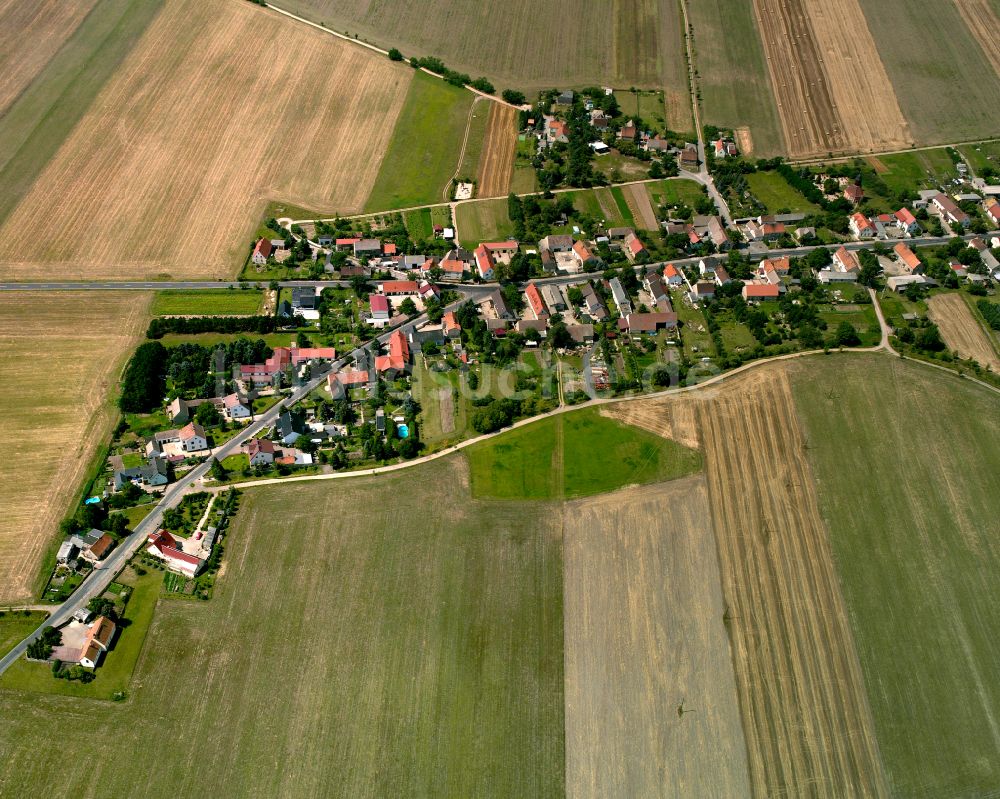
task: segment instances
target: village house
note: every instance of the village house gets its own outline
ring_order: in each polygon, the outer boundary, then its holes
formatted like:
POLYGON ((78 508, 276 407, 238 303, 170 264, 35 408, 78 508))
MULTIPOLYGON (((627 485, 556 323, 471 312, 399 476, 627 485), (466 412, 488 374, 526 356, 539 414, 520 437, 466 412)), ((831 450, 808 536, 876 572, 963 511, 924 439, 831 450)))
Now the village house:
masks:
POLYGON ((597 263, 599 260, 585 244, 581 241, 575 241, 572 246, 572 252, 575 260, 580 267, 584 268, 590 265, 597 263))
POLYGON ((708 235, 713 245, 720 252, 725 252, 732 248, 732 243, 721 220, 718 216, 710 216, 708 222, 708 235))
POLYGON ((542 287, 541 292, 545 305, 549 308, 551 312, 562 312, 566 310, 566 304, 560 289, 556 286, 547 284, 542 287))
POLYGON ((565 252, 569 252, 573 249, 574 241, 572 236, 567 234, 552 234, 543 238, 538 242, 539 250, 548 250, 553 253, 565 252))
POLYGON ((114 491, 119 491, 131 482, 145 489, 165 486, 169 481, 167 464, 163 458, 151 456, 145 465, 114 471, 113 480, 114 491))
POLYGON ((232 421, 241 420, 250 418, 253 414, 252 405, 248 399, 235 392, 228 395, 223 398, 223 404, 225 416, 232 421))
POLYGON ((376 239, 358 239, 353 241, 352 249, 354 256, 358 258, 364 257, 369 258, 380 256, 382 253, 382 244, 380 240, 376 239))
POLYGON ((584 283, 579 286, 581 291, 587 315, 593 320, 599 322, 606 321, 609 316, 607 310, 593 288, 589 283, 584 283))
POLYGON ((376 283, 380 293, 388 297, 397 296, 412 296, 417 294, 419 290, 419 286, 416 281, 408 280, 387 280, 376 283))
POLYGON ((576 345, 584 344, 593 342, 594 338, 594 328, 592 324, 578 324, 576 325, 567 325, 567 330, 576 345))
POLYGON ((757 274, 761 281, 773 285, 781 285, 783 279, 789 277, 790 267, 790 258, 787 257, 765 259, 759 264, 757 274))
POLYGON ((905 271, 910 274, 923 274, 924 270, 924 264, 918 256, 904 243, 897 243, 893 249, 897 259, 902 265, 905 271))
POLYGON ((99 538, 88 546, 81 549, 80 557, 91 563, 96 563, 104 559, 114 547, 114 540, 108 533, 102 533, 99 538))
POLYGON ((849 220, 849 227, 852 233, 859 239, 868 239, 875 238, 877 231, 869 218, 862 213, 858 212, 852 214, 849 220))
POLYGON ((686 143, 680 154, 680 165, 685 168, 696 169, 699 165, 700 161, 697 146, 692 143, 686 143))
POLYGON ((551 117, 546 117, 545 122, 545 140, 548 144, 561 143, 568 143, 568 127, 565 121, 551 117))
POLYGON ((971 223, 970 217, 963 211, 958 206, 951 198, 942 193, 938 193, 931 198, 931 205, 938 210, 945 222, 952 224, 957 224, 963 227, 968 227, 971 223))
POLYGON ((528 283, 525 289, 525 295, 529 305, 535 318, 539 320, 546 320, 550 315, 543 298, 537 286, 533 283, 528 283))
POLYGON ((904 207, 896 211, 893 215, 896 226, 908 236, 916 235, 920 233, 920 226, 914 215, 909 209, 904 207))
POLYGON ((495 277, 495 262, 489 250, 482 243, 474 252, 477 270, 480 278, 485 281, 492 281, 495 277))
POLYGON ((328 389, 334 399, 340 399, 346 397, 349 390, 353 388, 368 386, 370 379, 369 374, 367 370, 354 370, 350 371, 341 371, 336 373, 332 373, 327 376, 327 381, 328 389))
POLYGON ((860 271, 860 263, 856 254, 842 246, 832 255, 833 266, 836 271, 847 273, 855 273, 860 271))
POLYGON ((662 329, 676 329, 678 322, 678 317, 676 313, 670 312, 656 312, 652 313, 630 313, 617 321, 618 329, 631 335, 651 335, 662 329))
POLYGON ((738 155, 738 149, 733 141, 721 138, 711 142, 713 148, 714 158, 719 158, 734 157, 738 155))
POLYGON ((387 297, 381 294, 371 294, 369 297, 369 303, 370 315, 368 321, 372 326, 378 327, 382 327, 389 323, 390 319, 390 305, 387 297))
POLYGON ((461 326, 457 319, 456 314, 452 311, 447 311, 442 318, 442 325, 445 336, 452 339, 460 339, 461 335, 461 326))
POLYGON ((672 310, 669 297, 667 290, 658 274, 654 272, 648 272, 644 278, 644 286, 649 294, 653 303, 659 311, 667 312, 672 310))
POLYGON ((628 294, 616 276, 609 281, 608 285, 620 316, 624 317, 633 312, 633 308, 628 294))
POLYGON ((177 539, 166 530, 161 529, 148 535, 146 549, 147 553, 162 560, 168 568, 190 578, 194 578, 200 570, 203 564, 201 559, 183 551, 177 539))
POLYGON ((272 251, 272 246, 270 240, 262 238, 257 241, 251 257, 252 262, 258 266, 265 266, 272 251))
POLYGON ((752 219, 747 222, 744 228, 744 232, 748 240, 753 241, 773 241, 781 238, 786 232, 785 223, 773 221, 763 217, 752 219))
POLYGON ((385 355, 380 355, 375 358, 375 368, 377 373, 391 380, 408 369, 410 358, 410 349, 405 335, 399 329, 391 334, 389 342, 389 352, 385 355))
POLYGON ((93 669, 98 666, 104 654, 108 652, 117 628, 113 621, 101 615, 92 624, 87 632, 78 662, 83 667, 93 669))
POLYGON ((294 342, 288 347, 276 347, 271 357, 262 364, 246 365, 240 365, 240 375, 243 380, 251 382, 255 385, 280 385, 281 377, 289 366, 295 367, 315 361, 332 362, 336 357, 335 349, 331 347, 311 348, 300 348, 294 342))
POLYGON ((270 465, 274 462, 275 450, 275 446, 272 441, 265 439, 251 439, 247 446, 246 450, 250 466, 254 467, 270 465))
POLYGON ((702 301, 714 299, 716 286, 714 281, 706 280, 700 280, 695 283, 690 296, 691 300, 696 303, 702 301))
POLYGON ((720 265, 715 268, 713 275, 715 284, 720 287, 732 282, 727 270, 723 266, 720 265))
POLYGON ((751 281, 744 281, 742 292, 743 299, 749 302, 767 300, 777 300, 780 295, 780 290, 778 285, 774 285, 767 283, 759 283, 751 281))
POLYGON ((634 263, 642 257, 648 254, 644 245, 638 237, 633 232, 626 236, 623 243, 624 247, 624 253, 630 262, 634 263))
POLYGON ((668 264, 664 267, 663 276, 664 280, 668 286, 676 286, 684 283, 684 278, 681 272, 672 264, 668 264))
POLYGON ((859 205, 863 200, 865 195, 861 186, 856 183, 850 183, 845 186, 843 193, 843 197, 855 206, 859 205))
POLYGON ((618 136, 619 139, 635 143, 638 133, 637 129, 633 120, 628 119, 619 131, 618 136))

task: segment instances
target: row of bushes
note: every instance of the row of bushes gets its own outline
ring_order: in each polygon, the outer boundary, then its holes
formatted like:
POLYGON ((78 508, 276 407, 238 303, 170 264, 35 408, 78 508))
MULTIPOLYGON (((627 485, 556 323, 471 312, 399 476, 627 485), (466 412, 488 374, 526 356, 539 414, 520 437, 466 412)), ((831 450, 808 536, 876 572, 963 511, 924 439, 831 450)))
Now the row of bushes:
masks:
POLYGON ((993 303, 981 298, 977 303, 977 306, 984 318, 991 328, 995 330, 1000 330, 1000 304, 993 303))
MULTIPOLYGON (((491 95, 497 93, 494 85, 484 77, 473 79, 467 74, 450 69, 437 57, 427 57, 423 58, 411 57, 408 62, 415 69, 426 69, 443 77, 447 82, 460 87, 469 86, 481 92, 491 95)), ((504 101, 512 104, 519 105, 525 103, 525 97, 522 92, 510 89, 503 90, 502 97, 504 101)), ((406 60, 402 53, 395 47, 388 51, 389 58, 394 61, 401 62, 406 60)))
POLYGON ((146 337, 150 339, 159 339, 168 334, 233 333, 246 333, 271 334, 279 327, 279 322, 274 316, 261 316, 243 317, 215 316, 193 317, 157 317, 152 319, 146 331, 146 337))

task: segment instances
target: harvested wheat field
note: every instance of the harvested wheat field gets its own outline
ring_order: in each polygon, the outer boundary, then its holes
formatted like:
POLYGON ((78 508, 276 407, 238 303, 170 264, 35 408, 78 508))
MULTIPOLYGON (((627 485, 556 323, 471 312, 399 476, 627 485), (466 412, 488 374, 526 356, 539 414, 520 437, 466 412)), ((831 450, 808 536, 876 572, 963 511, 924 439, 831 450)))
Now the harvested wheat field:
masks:
POLYGON ((736 797, 749 795, 746 754, 719 579, 719 570, 704 477, 696 476, 567 504, 564 517, 564 588, 567 796, 577 799, 617 796, 736 797))
POLYGON ((962 358, 971 358, 996 373, 1000 373, 1000 361, 995 334, 988 332, 976 318, 961 294, 950 293, 937 295, 928 300, 929 317, 937 325, 949 349, 957 351, 962 358))
POLYGON ((672 397, 610 404, 601 406, 599 411, 602 415, 632 426, 638 427, 659 436, 675 441, 696 450, 700 444, 698 434, 695 409, 697 401, 672 397))
POLYGON ((149 295, 132 293, 16 293, 0 294, 0 408, 0 426, 6 432, 8 450, 0 465, 0 603, 26 598, 33 592, 43 554, 53 539, 59 521, 68 510, 93 455, 108 434, 116 415, 108 397, 113 393, 121 366, 146 326, 149 295), (38 351, 45 351, 43 362, 38 362, 38 351))
POLYGON ((4 48, 0 49, 0 117, 4 114, 15 99, 44 68, 51 58, 71 35, 97 1, 89 0, 0 0, 0 29, 6 33, 16 32, 16 35, 5 35, 4 48))
POLYGON ((359 208, 371 188, 413 71, 251 4, 212 0, 169 0, 112 80, 0 228, 0 265, 12 279, 30 279, 53 274, 74 278, 227 277, 239 269, 268 197, 306 207, 345 211, 359 208))
POLYGON ((857 0, 753 0, 789 154, 794 157, 818 156, 831 152, 884 150, 904 147, 912 143, 905 120, 857 0), (845 27, 844 20, 853 20, 854 24, 845 27))
POLYGON ((698 408, 710 499, 718 547, 722 583, 754 793, 758 796, 887 796, 887 789, 859 663, 832 558, 827 529, 823 523, 786 372, 772 366, 736 380, 698 408))
POLYGON ((479 197, 498 197, 507 195, 510 189, 517 139, 515 119, 517 111, 512 107, 493 102, 490 107, 485 138, 479 160, 477 177, 479 197))
POLYGON ((646 184, 632 184, 622 188, 623 194, 638 229, 650 231, 656 231, 659 227, 655 213, 652 207, 649 195, 646 189, 646 184))
POLYGON ((953 0, 968 28, 982 49, 984 54, 989 61, 994 71, 1000 78, 1000 16, 998 16, 998 7, 989 0, 953 0))

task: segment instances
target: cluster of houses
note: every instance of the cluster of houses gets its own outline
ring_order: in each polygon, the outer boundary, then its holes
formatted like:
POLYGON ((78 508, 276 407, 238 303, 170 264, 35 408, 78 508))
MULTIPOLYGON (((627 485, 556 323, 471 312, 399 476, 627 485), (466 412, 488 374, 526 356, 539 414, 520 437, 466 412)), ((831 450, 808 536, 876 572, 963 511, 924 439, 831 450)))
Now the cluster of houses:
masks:
POLYGON ((90 531, 77 533, 64 540, 57 551, 56 560, 57 564, 69 567, 73 571, 80 565, 80 561, 94 565, 103 560, 111 551, 114 547, 114 539, 108 534, 92 528, 90 531))
POLYGON ((54 647, 49 660, 77 664, 89 669, 96 669, 111 648, 118 628, 114 621, 104 615, 95 617, 93 613, 84 607, 75 611, 70 621, 58 628, 62 638, 61 643, 54 647))

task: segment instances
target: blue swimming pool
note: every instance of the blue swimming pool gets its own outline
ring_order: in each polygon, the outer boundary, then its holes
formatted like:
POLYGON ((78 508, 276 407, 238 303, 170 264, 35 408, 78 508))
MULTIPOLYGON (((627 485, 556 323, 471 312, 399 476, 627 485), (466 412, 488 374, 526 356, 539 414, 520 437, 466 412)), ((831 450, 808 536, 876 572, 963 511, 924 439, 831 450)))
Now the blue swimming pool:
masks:
POLYGON ((400 424, 396 427, 400 438, 404 439, 408 438, 409 432, 408 425, 404 424, 400 424))

